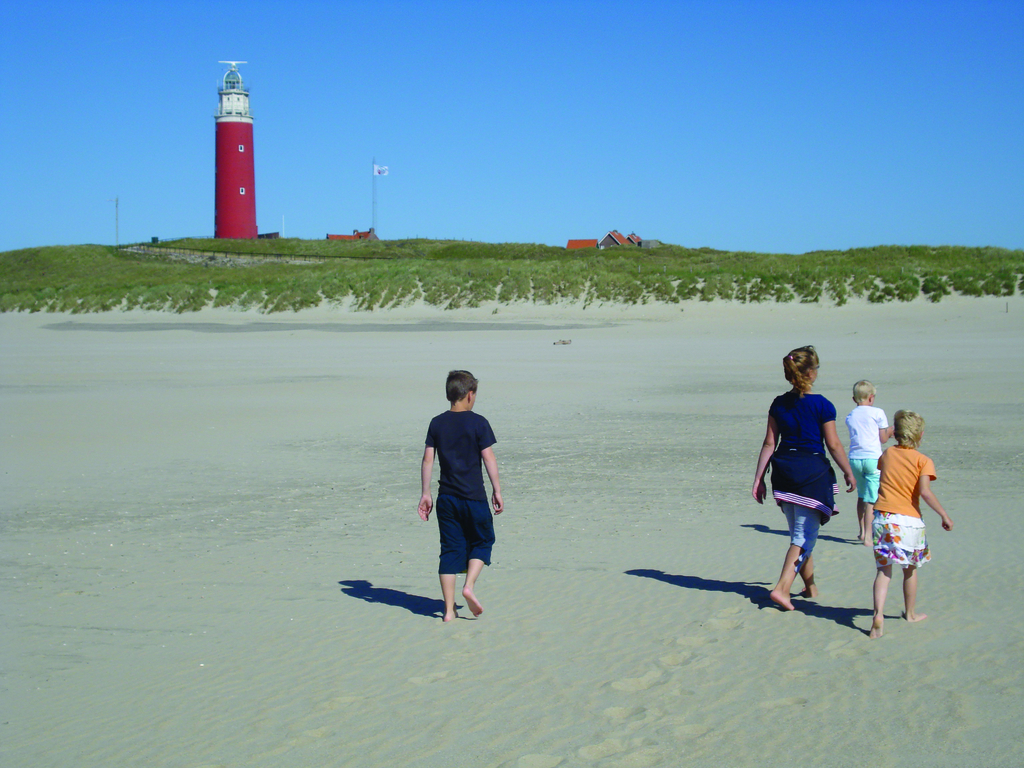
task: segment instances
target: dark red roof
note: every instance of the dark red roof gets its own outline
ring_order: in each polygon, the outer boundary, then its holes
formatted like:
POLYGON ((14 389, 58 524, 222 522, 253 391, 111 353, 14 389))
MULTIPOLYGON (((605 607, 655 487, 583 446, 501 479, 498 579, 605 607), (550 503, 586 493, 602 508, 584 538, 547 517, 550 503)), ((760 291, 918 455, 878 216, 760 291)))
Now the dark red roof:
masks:
POLYGON ((350 235, 337 235, 327 234, 327 240, 339 240, 352 241, 357 240, 370 239, 371 231, 359 232, 357 231, 350 235))
POLYGON ((594 248, 598 246, 598 239, 572 239, 568 241, 566 248, 569 249, 594 248))

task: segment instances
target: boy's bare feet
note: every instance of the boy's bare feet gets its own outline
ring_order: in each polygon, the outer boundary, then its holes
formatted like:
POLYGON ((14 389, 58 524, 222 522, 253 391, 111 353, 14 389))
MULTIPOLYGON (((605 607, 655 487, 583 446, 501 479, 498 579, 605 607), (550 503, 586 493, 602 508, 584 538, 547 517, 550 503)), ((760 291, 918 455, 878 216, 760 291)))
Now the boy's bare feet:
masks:
POLYGON ((443 622, 446 623, 458 618, 458 613, 447 614, 447 612, 443 617, 443 622))
POLYGON ((791 611, 795 609, 788 595, 773 590, 770 594, 770 599, 785 610, 791 611))
POLYGON ((804 589, 798 595, 803 598, 816 598, 819 593, 818 589, 814 583, 809 585, 805 585, 804 589))
POLYGON ((909 614, 904 613, 903 616, 908 622, 916 622, 921 621, 927 618, 927 614, 916 614, 916 613, 908 615, 909 614))
POLYGON ((482 605, 475 596, 472 590, 467 587, 463 589, 462 594, 474 616, 480 616, 484 610, 482 605))
POLYGON ((871 537, 867 537, 862 540, 862 541, 865 546, 873 549, 873 538, 871 537))
POLYGON ((880 617, 875 617, 873 620, 871 629, 869 633, 869 639, 875 639, 880 638, 883 634, 883 626, 884 618, 880 617))

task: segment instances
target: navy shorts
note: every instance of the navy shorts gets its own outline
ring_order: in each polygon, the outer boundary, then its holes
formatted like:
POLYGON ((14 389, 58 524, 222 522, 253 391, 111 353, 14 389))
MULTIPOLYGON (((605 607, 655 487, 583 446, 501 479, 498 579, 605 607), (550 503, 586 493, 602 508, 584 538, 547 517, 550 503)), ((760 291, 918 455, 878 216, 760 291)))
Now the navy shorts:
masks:
POLYGON ((492 515, 487 501, 463 499, 455 496, 445 494, 437 496, 436 513, 440 536, 440 547, 439 574, 456 574, 466 571, 469 559, 479 559, 489 566, 491 551, 495 538, 492 515))

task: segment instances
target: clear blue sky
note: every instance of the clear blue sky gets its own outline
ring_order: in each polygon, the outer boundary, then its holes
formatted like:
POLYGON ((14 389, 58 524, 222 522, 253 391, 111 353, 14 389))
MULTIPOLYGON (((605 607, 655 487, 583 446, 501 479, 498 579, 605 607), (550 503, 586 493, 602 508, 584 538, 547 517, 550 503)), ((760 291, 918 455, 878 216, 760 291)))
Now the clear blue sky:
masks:
POLYGON ((1024 245, 1024 2, 821 2, 625 2, 497 1, 239 2, 180 0, 173 2, 4 2, 0 11, 0 251, 39 245, 114 241, 114 198, 119 197, 121 241, 212 234, 214 211, 214 114, 224 59, 241 60, 255 121, 256 202, 259 231, 309 238, 367 228, 371 222, 371 159, 391 169, 378 183, 378 231, 386 239, 417 236, 563 244, 570 238, 596 238, 613 228, 681 245, 791 253, 882 244, 1024 245))

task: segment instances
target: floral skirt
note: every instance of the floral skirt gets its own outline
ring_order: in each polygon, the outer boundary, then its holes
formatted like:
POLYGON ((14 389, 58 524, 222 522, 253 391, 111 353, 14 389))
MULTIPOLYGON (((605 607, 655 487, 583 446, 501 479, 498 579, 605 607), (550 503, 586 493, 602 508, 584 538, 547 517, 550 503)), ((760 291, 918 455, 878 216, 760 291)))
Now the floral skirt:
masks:
POLYGON ((925 527, 922 520, 902 515, 876 512, 873 521, 873 538, 875 561, 878 568, 894 565, 905 567, 912 566, 919 567, 930 560, 930 554, 927 543, 925 527))

